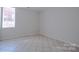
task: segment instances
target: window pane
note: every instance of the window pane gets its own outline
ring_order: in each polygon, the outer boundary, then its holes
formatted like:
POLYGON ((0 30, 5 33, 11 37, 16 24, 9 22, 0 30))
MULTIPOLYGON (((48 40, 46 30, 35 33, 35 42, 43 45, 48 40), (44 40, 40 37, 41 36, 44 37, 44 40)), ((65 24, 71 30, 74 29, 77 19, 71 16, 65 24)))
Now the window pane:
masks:
POLYGON ((3 17, 2 24, 2 28, 8 28, 15 27, 15 8, 3 8, 3 17))
POLYGON ((1 28, 1 7, 0 9, 0 30, 1 28))

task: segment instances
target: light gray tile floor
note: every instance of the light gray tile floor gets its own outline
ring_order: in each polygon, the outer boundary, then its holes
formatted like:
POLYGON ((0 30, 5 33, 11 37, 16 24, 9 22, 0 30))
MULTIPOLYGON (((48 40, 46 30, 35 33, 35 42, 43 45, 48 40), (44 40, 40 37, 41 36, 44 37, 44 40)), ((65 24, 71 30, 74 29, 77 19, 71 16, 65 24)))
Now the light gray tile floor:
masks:
POLYGON ((42 36, 32 36, 28 37, 23 37, 15 39, 7 40, 0 41, 0 52, 66 52, 77 51, 79 50, 74 49, 76 48, 70 45, 70 44, 59 41, 54 39, 50 39, 46 37, 42 36), (67 46, 66 47, 66 45, 67 45, 67 46))

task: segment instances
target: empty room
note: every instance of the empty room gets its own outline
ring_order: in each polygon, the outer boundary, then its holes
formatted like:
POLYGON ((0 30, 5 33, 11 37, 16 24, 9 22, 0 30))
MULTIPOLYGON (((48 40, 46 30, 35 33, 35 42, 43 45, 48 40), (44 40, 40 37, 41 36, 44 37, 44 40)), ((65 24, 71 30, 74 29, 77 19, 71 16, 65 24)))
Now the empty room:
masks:
POLYGON ((1 7, 0 10, 0 52, 79 52, 79 8, 77 7, 1 7))

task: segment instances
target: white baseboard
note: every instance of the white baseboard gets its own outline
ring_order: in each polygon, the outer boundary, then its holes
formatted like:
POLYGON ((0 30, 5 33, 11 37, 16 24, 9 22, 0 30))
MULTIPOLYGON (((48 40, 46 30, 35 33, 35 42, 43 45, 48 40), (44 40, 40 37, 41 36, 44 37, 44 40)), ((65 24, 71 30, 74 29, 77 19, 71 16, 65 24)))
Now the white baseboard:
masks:
POLYGON ((9 37, 10 36, 4 37, 4 35, 1 39, 0 37, 0 40, 8 40, 20 38, 24 37, 33 36, 39 35, 39 33, 33 33, 29 34, 25 34, 17 35, 9 37))
MULTIPOLYGON (((75 43, 66 41, 64 40, 60 40, 58 41, 64 42, 76 47, 79 47, 79 45, 75 43)), ((59 39, 52 38, 45 34, 41 33, 39 34, 43 36, 44 36, 50 39, 54 39, 57 40, 59 39)))
MULTIPOLYGON (((31 34, 27 34, 19 35, 11 37, 6 37, 0 38, 0 40, 7 40, 20 38, 24 37, 33 36, 38 36, 39 35, 44 36, 50 39, 54 39, 57 40, 59 39, 52 38, 45 34, 41 33, 33 33, 31 34)), ((63 40, 59 40, 59 41, 67 43, 73 46, 75 46, 79 47, 79 45, 75 43, 70 42, 63 40)))

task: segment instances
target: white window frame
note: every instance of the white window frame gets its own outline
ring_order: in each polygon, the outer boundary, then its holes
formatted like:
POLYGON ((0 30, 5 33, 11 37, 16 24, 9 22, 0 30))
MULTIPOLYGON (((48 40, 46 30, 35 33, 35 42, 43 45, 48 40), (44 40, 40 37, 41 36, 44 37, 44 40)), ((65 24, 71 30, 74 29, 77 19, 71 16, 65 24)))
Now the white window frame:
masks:
POLYGON ((8 7, 1 7, 1 18, 0 22, 1 20, 0 28, 4 29, 5 28, 15 28, 15 9, 14 7, 10 7, 8 8, 13 8, 14 12, 14 19, 13 17, 14 20, 13 21, 14 25, 12 26, 10 26, 4 27, 3 24, 4 17, 3 12, 4 14, 3 9, 8 7))

